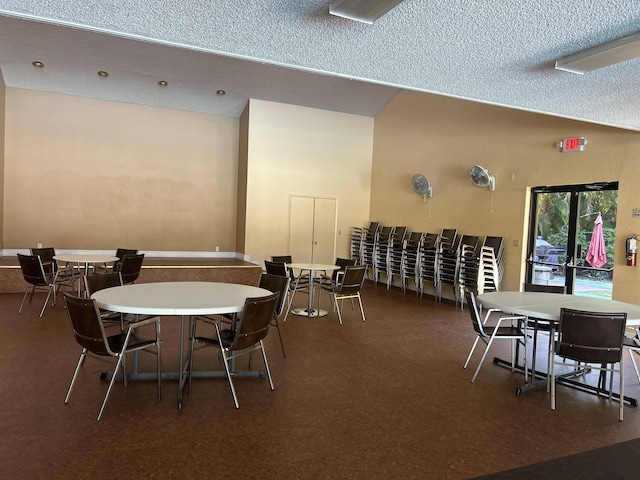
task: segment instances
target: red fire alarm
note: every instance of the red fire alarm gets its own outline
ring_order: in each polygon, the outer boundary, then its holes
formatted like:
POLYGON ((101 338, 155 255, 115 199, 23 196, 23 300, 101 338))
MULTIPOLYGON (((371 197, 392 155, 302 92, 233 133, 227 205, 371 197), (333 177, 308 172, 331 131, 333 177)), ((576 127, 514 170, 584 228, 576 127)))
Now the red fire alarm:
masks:
POLYGON ((558 146, 563 153, 568 152, 583 151, 584 147, 588 142, 584 137, 570 137, 558 142, 558 146))

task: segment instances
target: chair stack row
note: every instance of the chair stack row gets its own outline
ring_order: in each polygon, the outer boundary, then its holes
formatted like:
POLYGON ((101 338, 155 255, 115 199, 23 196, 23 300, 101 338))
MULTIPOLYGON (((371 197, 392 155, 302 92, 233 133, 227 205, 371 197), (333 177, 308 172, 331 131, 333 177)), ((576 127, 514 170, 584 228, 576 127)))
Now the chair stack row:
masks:
POLYGON ((450 287, 456 302, 462 306, 464 302, 464 289, 469 288, 480 293, 498 290, 504 273, 505 255, 503 238, 488 236, 482 240, 477 236, 458 234, 457 229, 444 229, 439 233, 409 232, 406 227, 395 227, 383 226, 373 221, 368 228, 352 227, 351 256, 358 264, 367 266, 367 277, 376 283, 385 280, 388 289, 396 280, 404 292, 413 284, 417 294, 423 296, 427 285, 432 285, 436 300, 441 300, 444 287, 450 287))

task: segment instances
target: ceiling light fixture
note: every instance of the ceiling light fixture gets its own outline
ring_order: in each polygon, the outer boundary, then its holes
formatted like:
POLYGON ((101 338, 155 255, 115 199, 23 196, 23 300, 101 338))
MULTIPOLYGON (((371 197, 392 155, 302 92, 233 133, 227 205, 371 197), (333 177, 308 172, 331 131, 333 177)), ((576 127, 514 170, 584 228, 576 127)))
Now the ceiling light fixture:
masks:
POLYGON ((226 92, 224 90, 220 89, 216 91, 216 93, 218 96, 222 96, 226 94, 226 92))
POLYGON ((566 56, 556 62, 555 67, 557 69, 579 74, 583 74, 587 72, 640 57, 640 31, 634 34, 601 44, 579 52, 566 56))
POLYGON ((329 9, 330 14, 365 23, 371 24, 404 0, 337 0, 330 4, 329 9))
POLYGON ((108 77, 109 75, 109 73, 105 71, 98 71, 97 74, 99 77, 108 77))
POLYGON ((43 68, 45 64, 39 61, 33 61, 32 64, 33 66, 39 68, 43 68))
POLYGON ((158 85, 162 87, 164 87, 168 86, 168 82, 163 80, 159 80, 161 81, 158 81, 158 85))

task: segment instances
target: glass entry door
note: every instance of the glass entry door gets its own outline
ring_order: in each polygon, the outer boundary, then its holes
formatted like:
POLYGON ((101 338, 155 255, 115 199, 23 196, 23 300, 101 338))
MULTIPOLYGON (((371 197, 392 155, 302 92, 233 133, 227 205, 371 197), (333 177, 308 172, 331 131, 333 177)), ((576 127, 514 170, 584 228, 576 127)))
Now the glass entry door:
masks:
POLYGON ((615 235, 617 208, 617 182, 595 184, 546 187, 537 187, 532 190, 532 196, 526 274, 527 282, 540 285, 563 285, 567 293, 611 299, 615 235))

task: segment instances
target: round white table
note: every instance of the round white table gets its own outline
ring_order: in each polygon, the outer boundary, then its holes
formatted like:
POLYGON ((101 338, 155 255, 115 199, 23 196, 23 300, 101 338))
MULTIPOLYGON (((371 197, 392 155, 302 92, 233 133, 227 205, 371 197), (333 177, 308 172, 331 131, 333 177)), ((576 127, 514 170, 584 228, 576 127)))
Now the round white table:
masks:
POLYGON ((197 315, 212 315, 228 313, 237 313, 242 311, 246 298, 267 296, 272 293, 268 290, 254 286, 238 284, 211 282, 157 282, 133 284, 101 290, 91 295, 99 308, 130 314, 190 316, 197 315))
MULTIPOLYGON (((59 254, 52 257, 58 262, 64 262, 74 264, 78 270, 82 268, 84 269, 85 274, 88 274, 90 265, 103 264, 111 263, 117 261, 119 257, 107 255, 87 254, 59 254)), ((78 287, 78 295, 80 297, 83 286, 83 282, 79 280, 78 287)))
POLYGON ((57 261, 71 263, 75 263, 79 267, 84 267, 85 271, 88 271, 89 265, 111 263, 117 261, 118 257, 110 255, 82 254, 59 254, 52 257, 57 261))
POLYGON ((557 323, 560 318, 560 311, 562 307, 595 312, 623 312, 627 314, 627 326, 640 326, 640 306, 636 305, 607 299, 582 296, 541 292, 526 292, 502 291, 484 293, 477 296, 477 301, 485 307, 499 309, 505 312, 557 323))
MULTIPOLYGON (((483 293, 477 296, 477 302, 486 308, 494 308, 506 313, 527 317, 535 322, 534 341, 534 350, 532 358, 532 368, 531 383, 517 389, 516 394, 518 395, 525 391, 540 385, 546 385, 546 374, 535 372, 535 337, 537 333, 537 321, 542 320, 550 323, 552 336, 559 319, 561 308, 567 308, 586 311, 606 313, 627 313, 626 326, 640 326, 640 306, 632 304, 600 298, 573 295, 542 292, 525 292, 503 291, 483 293), (544 378, 542 382, 535 382, 535 376, 544 378)), ((598 391, 588 385, 578 384, 567 378, 559 378, 569 385, 578 386, 585 391, 598 391)), ((625 397, 624 399, 636 407, 639 403, 635 398, 625 397)), ((511 365, 510 363, 498 358, 494 358, 494 363, 511 365)), ((613 396, 618 395, 614 391, 613 396)))
POLYGON ((316 272, 320 271, 329 272, 340 269, 338 265, 326 264, 300 263, 290 263, 285 266, 301 272, 309 271, 309 283, 308 308, 301 308, 293 309, 292 312, 296 315, 311 317, 316 317, 325 316, 329 313, 325 310, 317 309, 314 308, 314 283, 316 272))
MULTIPOLYGON (((185 317, 189 318, 189 325, 193 316, 204 315, 231 314, 241 312, 247 298, 270 296, 270 290, 248 285, 213 282, 158 282, 148 283, 132 284, 104 289, 94 293, 91 297, 99 308, 122 313, 141 315, 181 316, 180 349, 179 373, 163 373, 162 378, 179 378, 179 398, 178 407, 182 408, 182 391, 186 378, 184 361, 185 317)), ((192 372, 195 377, 214 377, 227 376, 224 371, 192 372)), ((154 378, 155 373, 143 374, 138 373, 134 362, 134 373, 131 374, 132 378, 154 378)), ((239 376, 254 376, 262 374, 257 371, 237 372, 233 373, 239 376)))

